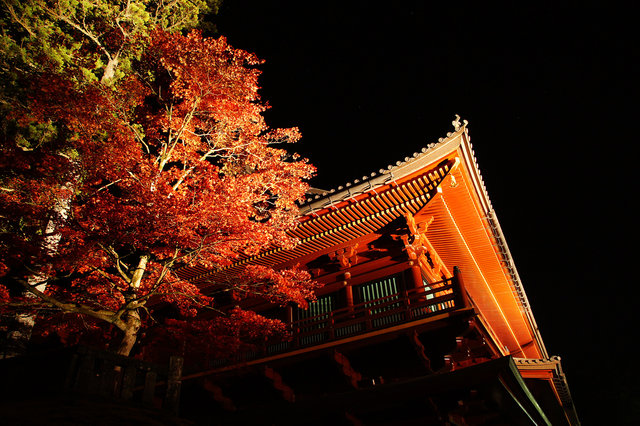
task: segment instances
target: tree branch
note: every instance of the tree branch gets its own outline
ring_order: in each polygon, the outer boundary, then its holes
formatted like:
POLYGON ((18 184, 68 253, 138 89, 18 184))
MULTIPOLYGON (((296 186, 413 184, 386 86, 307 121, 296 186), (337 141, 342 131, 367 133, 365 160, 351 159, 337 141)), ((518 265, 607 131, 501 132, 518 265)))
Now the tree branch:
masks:
POLYGON ((11 4, 5 0, 3 0, 3 4, 4 4, 12 19, 27 31, 31 37, 36 38, 37 38, 37 34, 24 22, 20 19, 18 17, 15 11, 15 10, 11 4))
POLYGON ((121 277, 130 285, 132 278, 122 269, 123 264, 126 270, 129 268, 122 262, 118 253, 111 246, 107 247, 101 244, 98 244, 100 248, 104 251, 114 260, 116 268, 121 277))
POLYGON ((140 287, 141 283, 146 267, 147 263, 150 258, 150 255, 141 255, 139 259, 138 265, 132 274, 130 282, 130 287, 136 292, 140 287))
MULTIPOLYGON (((198 105, 201 98, 199 97, 194 99, 192 108, 191 109, 184 118, 182 123, 175 136, 172 136, 172 128, 169 124, 169 138, 168 142, 166 146, 170 146, 170 148, 162 154, 159 166, 159 170, 162 171, 164 167, 170 159, 173 151, 175 147, 180 140, 182 135, 194 116, 198 105)), ((172 115, 170 113, 170 123, 172 119, 172 115)))
POLYGON ((64 312, 83 314, 106 322, 114 325, 124 331, 125 323, 116 317, 114 312, 107 310, 97 310, 84 305, 60 302, 60 301, 40 291, 23 280, 17 280, 28 292, 48 304, 55 307, 64 312))
POLYGON ((109 63, 113 59, 111 54, 103 45, 99 40, 97 36, 81 26, 68 17, 63 14, 61 10, 57 12, 43 4, 43 8, 49 15, 66 23, 79 32, 84 35, 96 44, 96 46, 107 56, 109 63))

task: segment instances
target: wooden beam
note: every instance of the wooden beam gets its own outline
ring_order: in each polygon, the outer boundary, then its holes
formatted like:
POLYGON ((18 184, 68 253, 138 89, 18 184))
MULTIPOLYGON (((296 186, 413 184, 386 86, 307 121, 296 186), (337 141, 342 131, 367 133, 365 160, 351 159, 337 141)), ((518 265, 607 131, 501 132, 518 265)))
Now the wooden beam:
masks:
POLYGON ((519 367, 519 371, 522 377, 526 379, 532 378, 537 379, 553 379, 554 375, 552 370, 538 370, 520 369, 519 367))
POLYGON ((408 234, 400 236, 403 242, 409 259, 419 263, 430 281, 439 281, 444 277, 448 278, 452 276, 449 270, 438 254, 433 246, 426 236, 429 225, 434 221, 434 217, 430 216, 426 221, 417 222, 411 213, 405 211, 404 216, 407 223, 408 234))
POLYGON ((163 408, 176 415, 178 414, 180 400, 181 382, 183 365, 184 361, 182 357, 174 356, 170 356, 169 368, 167 378, 166 390, 163 404, 163 408))
POLYGON ((417 331, 413 329, 413 333, 411 333, 411 340, 414 347, 417 353, 423 364, 429 373, 433 373, 431 366, 431 361, 427 356, 425 352, 425 348, 419 338, 417 331))
POLYGON ((321 350, 335 347, 346 344, 360 341, 388 334, 392 334, 416 327, 433 325, 431 326, 437 326, 440 321, 452 317, 473 313, 471 307, 444 313, 390 327, 348 337, 343 339, 331 341, 313 346, 306 347, 261 358, 229 365, 186 375, 182 379, 182 381, 235 370, 239 368, 262 364, 321 350))
POLYGON ((342 269, 346 269, 351 267, 357 264, 358 260, 358 245, 357 241, 356 243, 329 253, 329 258, 334 261, 339 263, 339 264, 342 269))

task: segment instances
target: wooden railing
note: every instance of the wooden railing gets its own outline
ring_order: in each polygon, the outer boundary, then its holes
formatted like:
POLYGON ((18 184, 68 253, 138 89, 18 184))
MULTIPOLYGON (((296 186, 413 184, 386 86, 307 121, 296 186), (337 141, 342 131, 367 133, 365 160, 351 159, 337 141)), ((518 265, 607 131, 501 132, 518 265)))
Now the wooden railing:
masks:
POLYGON ((152 408, 158 408, 175 415, 178 410, 183 364, 181 357, 171 357, 168 366, 150 363, 137 359, 83 346, 76 346, 50 350, 46 350, 29 353, 23 356, 0 360, 0 397, 4 400, 44 400, 63 394, 69 394, 81 397, 89 396, 92 401, 94 395, 100 400, 125 401, 128 405, 152 408))
POLYGON ((460 307, 459 294, 454 278, 431 284, 429 288, 423 288, 413 289, 364 302, 291 323, 292 340, 291 347, 300 347, 343 338, 412 321, 455 309, 460 307))
POLYGON ((221 366, 236 362, 247 361, 279 353, 316 345, 386 328, 467 307, 469 303, 459 272, 456 267, 454 277, 438 282, 429 284, 429 287, 417 288, 342 308, 290 323, 291 338, 289 341, 275 342, 264 342, 255 351, 242 353, 234 360, 215 360, 211 366, 221 366))
POLYGON ((80 346, 73 355, 68 369, 64 387, 68 390, 85 394, 93 394, 128 401, 139 402, 151 406, 161 405, 164 410, 177 415, 178 410, 183 360, 179 357, 171 357, 169 367, 163 367, 136 359, 80 346))

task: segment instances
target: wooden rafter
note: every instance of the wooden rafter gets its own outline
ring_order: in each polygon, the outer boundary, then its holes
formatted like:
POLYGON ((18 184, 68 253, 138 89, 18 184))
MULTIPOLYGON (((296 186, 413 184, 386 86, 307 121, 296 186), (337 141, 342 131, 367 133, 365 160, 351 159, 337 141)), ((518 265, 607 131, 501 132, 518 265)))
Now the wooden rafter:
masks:
POLYGON ((346 202, 314 215, 307 215, 301 218, 301 224, 289 234, 299 239, 297 246, 290 250, 273 248, 254 256, 246 256, 228 267, 217 270, 209 270, 199 267, 187 267, 175 271, 181 278, 196 282, 213 280, 218 275, 232 275, 246 264, 278 265, 327 248, 341 244, 376 231, 407 212, 415 214, 426 205, 437 192, 437 188, 447 175, 455 160, 449 160, 418 176, 411 180, 395 186, 390 186, 385 190, 372 191, 356 202, 346 202))

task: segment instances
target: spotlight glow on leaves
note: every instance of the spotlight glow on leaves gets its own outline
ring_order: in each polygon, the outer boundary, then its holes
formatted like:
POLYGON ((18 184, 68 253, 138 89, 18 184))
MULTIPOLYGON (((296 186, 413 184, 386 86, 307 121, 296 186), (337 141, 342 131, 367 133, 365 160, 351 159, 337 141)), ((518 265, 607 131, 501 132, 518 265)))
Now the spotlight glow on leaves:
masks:
MULTIPOLYGON (((175 306, 183 319, 170 324, 185 324, 201 310, 216 308, 214 299, 202 294, 196 286, 177 277, 174 268, 193 264, 215 269, 231 264, 239 255, 253 254, 272 246, 292 247, 296 242, 286 233, 296 225, 297 201, 303 197, 314 167, 274 145, 299 140, 298 129, 269 129, 262 115, 266 108, 258 93, 259 61, 254 55, 231 47, 224 38, 204 38, 195 30, 186 36, 157 29, 129 75, 109 84, 93 81, 80 84, 64 73, 42 70, 32 81, 25 107, 14 111, 13 119, 20 126, 52 122, 59 133, 51 141, 26 150, 14 139, 2 140, 0 210, 6 242, 1 244, 0 268, 14 295, 16 286, 30 293, 30 297, 9 297, 7 290, 0 286, 1 301, 4 311, 26 310, 48 315, 63 312, 111 324, 125 334, 118 352, 128 355, 140 329, 152 323, 154 309, 167 303, 175 306)), ((250 267, 238 279, 222 284, 240 298, 258 295, 279 303, 293 302, 304 306, 315 285, 303 270, 274 271, 263 267, 250 267)), ((257 316, 237 311, 216 320, 252 322, 279 332, 278 321, 257 320, 257 316)), ((62 328, 80 330, 79 321, 70 321, 62 328)))

